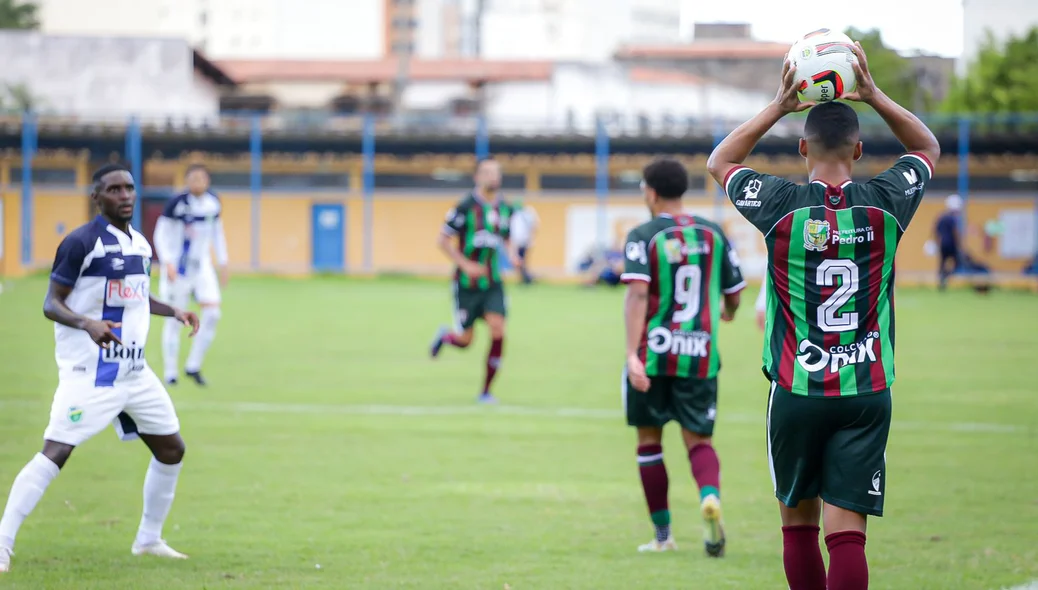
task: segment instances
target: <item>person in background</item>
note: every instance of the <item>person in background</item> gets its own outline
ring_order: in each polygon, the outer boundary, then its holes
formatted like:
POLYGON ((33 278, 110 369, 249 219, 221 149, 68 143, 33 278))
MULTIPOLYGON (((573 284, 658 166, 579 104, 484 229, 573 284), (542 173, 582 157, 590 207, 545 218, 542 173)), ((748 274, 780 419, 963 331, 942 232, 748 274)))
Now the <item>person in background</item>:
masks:
POLYGON ((953 194, 947 197, 945 201, 945 211, 937 220, 934 230, 934 239, 938 245, 939 255, 939 267, 938 271, 939 289, 945 290, 948 276, 958 269, 961 257, 960 238, 959 232, 960 216, 963 202, 960 196, 953 194))
POLYGON ((535 210, 527 204, 519 203, 511 217, 510 231, 511 241, 516 248, 520 264, 517 269, 524 284, 531 284, 533 280, 528 268, 528 260, 529 250, 531 246, 539 225, 539 218, 535 210))
POLYGON ((579 270, 585 273, 588 278, 582 283, 586 287, 591 287, 599 285, 617 286, 620 284, 624 266, 624 254, 618 245, 611 248, 596 249, 580 262, 579 270))

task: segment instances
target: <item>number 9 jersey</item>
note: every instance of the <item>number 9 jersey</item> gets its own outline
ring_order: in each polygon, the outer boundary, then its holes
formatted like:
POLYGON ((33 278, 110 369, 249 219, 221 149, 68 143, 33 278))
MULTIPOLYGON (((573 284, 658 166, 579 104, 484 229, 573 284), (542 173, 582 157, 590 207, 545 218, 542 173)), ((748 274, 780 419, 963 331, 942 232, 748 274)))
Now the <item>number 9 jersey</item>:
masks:
POLYGON ((744 167, 734 167, 725 178, 724 190, 739 212, 764 234, 768 252, 767 309, 762 369, 771 380, 794 394, 810 396, 848 396, 883 392, 894 382, 894 258, 898 243, 916 211, 932 175, 933 167, 924 155, 909 153, 901 157, 891 168, 864 183, 847 182, 835 187, 820 181, 800 185, 744 167))
POLYGON ((625 247, 625 267, 621 282, 645 281, 649 286, 649 293, 646 324, 638 354, 644 362, 647 376, 662 376, 707 379, 716 378, 720 365, 716 335, 723 306, 722 295, 736 293, 745 287, 735 252, 719 226, 700 217, 684 215, 674 217, 663 214, 633 229, 628 236, 625 247))

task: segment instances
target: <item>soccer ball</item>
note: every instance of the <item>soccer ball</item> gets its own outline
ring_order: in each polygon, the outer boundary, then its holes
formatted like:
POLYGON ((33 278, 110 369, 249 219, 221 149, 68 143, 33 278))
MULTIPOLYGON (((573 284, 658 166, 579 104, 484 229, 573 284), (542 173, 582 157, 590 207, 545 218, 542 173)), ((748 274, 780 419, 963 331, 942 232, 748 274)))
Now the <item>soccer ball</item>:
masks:
POLYGON ((806 35, 792 46, 788 55, 789 60, 795 68, 800 98, 804 101, 825 102, 840 98, 856 89, 857 80, 852 65, 858 61, 853 51, 853 41, 846 35, 826 29, 821 29, 806 35))

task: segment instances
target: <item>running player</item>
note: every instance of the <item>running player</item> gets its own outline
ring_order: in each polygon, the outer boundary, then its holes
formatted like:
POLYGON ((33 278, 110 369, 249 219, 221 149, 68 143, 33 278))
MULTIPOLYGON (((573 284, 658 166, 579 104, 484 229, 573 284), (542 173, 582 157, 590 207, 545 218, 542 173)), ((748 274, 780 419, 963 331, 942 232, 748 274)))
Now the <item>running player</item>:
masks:
POLYGON ((59 380, 42 449, 16 476, 0 524, 0 572, 8 572, 17 532, 75 448, 112 423, 123 440, 142 439, 154 455, 144 480, 144 511, 131 553, 181 559, 188 557, 170 548, 161 537, 162 527, 171 507, 185 447, 179 432, 179 421, 167 391, 145 361, 144 349, 150 325, 149 314, 164 316, 192 326, 192 336, 199 329, 197 316, 156 301, 149 296, 151 248, 145 238, 130 226, 136 198, 134 181, 127 168, 110 164, 95 172, 92 198, 101 213, 96 219, 70 233, 58 246, 43 314, 54 323, 59 380))
POLYGON ((624 370, 623 393, 628 424, 637 428, 637 452, 641 481, 656 534, 652 542, 639 547, 639 551, 663 551, 677 548, 670 532, 667 473, 663 462, 662 429, 672 419, 680 425, 694 479, 699 487, 706 553, 716 558, 724 554, 725 538, 721 516, 719 460, 711 442, 716 414, 717 376, 720 366, 717 336, 719 320, 731 321, 740 301, 740 292, 745 286, 734 250, 720 227, 700 217, 683 214, 681 198, 688 188, 688 171, 676 160, 660 159, 644 168, 642 189, 653 219, 633 229, 626 240, 624 272, 620 279, 628 285, 624 306, 627 362, 624 370))
MULTIPOLYGON (((170 199, 156 224, 154 235, 157 254, 162 268, 160 279, 160 297, 176 307, 185 308, 191 295, 200 305, 201 325, 198 336, 194 341, 185 364, 185 374, 201 386, 206 385, 201 369, 205 356, 215 337, 217 325, 221 317, 221 286, 226 286, 228 278, 228 254, 221 216, 221 201, 209 191, 210 178, 206 167, 197 164, 189 167, 185 178, 188 190, 170 199), (211 262, 214 252, 219 270, 219 275, 211 262)), ((172 319, 166 321, 163 332, 164 377, 167 384, 176 385, 179 374, 180 329, 176 321, 172 319)))
POLYGON ((763 233, 769 250, 767 308, 763 369, 771 383, 767 415, 769 461, 783 525, 785 573, 791 590, 859 590, 869 586, 865 549, 867 516, 882 516, 885 488, 885 452, 891 416, 890 388, 894 380, 894 259, 897 245, 918 207, 941 150, 936 138, 919 119, 875 87, 862 48, 857 44, 850 48, 857 57, 857 92, 843 98, 867 103, 880 115, 907 151, 891 168, 865 183, 852 182, 853 166, 862 154, 857 115, 849 105, 833 101, 815 106, 808 115, 798 151, 806 160, 810 183, 802 186, 741 166, 763 135, 787 114, 814 106, 799 101, 791 64, 784 64, 782 83, 775 101, 717 145, 707 166, 740 213, 763 233), (818 543, 820 516, 825 527, 829 561, 828 580, 818 543))
POLYGON ((438 242, 439 247, 455 265, 454 293, 455 326, 453 331, 445 327, 441 327, 432 344, 430 353, 433 358, 437 357, 444 344, 463 349, 471 345, 474 323, 481 318, 488 324, 492 340, 486 363, 484 384, 478 400, 482 403, 494 403, 491 386, 500 365, 505 334, 506 301, 498 259, 502 245, 506 250, 514 267, 519 268, 520 261, 510 242, 510 220, 514 208, 500 197, 502 174, 500 164, 491 158, 479 160, 476 166, 474 190, 449 211, 438 242))

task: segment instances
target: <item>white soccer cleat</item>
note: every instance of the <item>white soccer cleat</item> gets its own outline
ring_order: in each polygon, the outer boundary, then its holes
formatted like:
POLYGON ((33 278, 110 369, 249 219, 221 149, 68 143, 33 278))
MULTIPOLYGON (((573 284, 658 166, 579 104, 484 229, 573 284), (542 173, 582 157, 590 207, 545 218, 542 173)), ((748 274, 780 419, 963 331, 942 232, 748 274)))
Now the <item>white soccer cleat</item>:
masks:
POLYGON ((4 547, 0 547, 0 573, 5 573, 10 571, 11 561, 11 557, 13 556, 13 552, 11 549, 4 547))
POLYGON ((188 559, 188 556, 173 549, 162 539, 153 543, 142 545, 135 542, 132 547, 131 552, 134 556, 149 555, 160 557, 174 559, 188 559))
POLYGON ((701 510, 704 526, 704 545, 706 553, 712 557, 719 557, 723 556, 726 542, 723 524, 720 499, 715 495, 710 494, 701 501, 701 510))
POLYGON ((655 552, 672 551, 677 550, 677 546, 672 536, 665 541, 661 542, 655 539, 648 543, 638 546, 638 552, 655 552))

